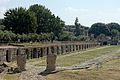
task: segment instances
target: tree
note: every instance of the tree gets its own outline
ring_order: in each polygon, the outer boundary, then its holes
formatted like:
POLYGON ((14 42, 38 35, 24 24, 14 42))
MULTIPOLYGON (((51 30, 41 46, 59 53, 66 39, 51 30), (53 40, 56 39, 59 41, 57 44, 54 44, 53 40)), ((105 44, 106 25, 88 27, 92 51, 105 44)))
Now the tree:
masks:
POLYGON ((59 33, 63 32, 62 31, 62 27, 63 28, 65 24, 64 25, 64 21, 63 21, 57 16, 56 18, 54 14, 52 14, 52 13, 48 8, 44 8, 46 7, 41 5, 36 4, 29 7, 30 12, 31 11, 34 12, 37 18, 37 24, 38 28, 37 26, 37 32, 38 34, 43 33, 49 33, 53 32, 55 36, 59 37, 59 33))
POLYGON ((3 19, 0 19, 0 25, 3 25, 3 19))
POLYGON ((4 25, 0 25, 0 30, 4 30, 5 26, 4 25))
POLYGON ((112 39, 115 40, 119 40, 120 32, 118 30, 114 29, 113 28, 111 32, 112 34, 112 39))
POLYGON ((111 34, 109 28, 103 23, 97 23, 93 24, 89 30, 89 34, 94 34, 94 36, 95 38, 101 34, 105 34, 105 36, 109 36, 111 34))
POLYGON ((72 33, 68 32, 63 32, 60 36, 59 40, 62 41, 71 41, 75 39, 76 38, 72 33))
POLYGON ((0 31, 0 42, 2 42, 3 41, 4 33, 1 29, 0 31))
POLYGON ((5 26, 3 24, 3 19, 0 19, 0 30, 4 30, 5 26))
POLYGON ((34 13, 21 7, 13 9, 10 9, 7 11, 6 12, 4 15, 5 16, 3 22, 6 27, 5 28, 6 30, 10 30, 14 32, 15 33, 20 33, 18 34, 26 33, 24 34, 28 33, 32 33, 36 32, 36 26, 37 26, 36 22, 36 18, 34 13))
POLYGON ((53 14, 52 16, 53 16, 50 22, 49 21, 50 25, 48 28, 49 29, 51 29, 47 32, 53 32, 55 39, 57 38, 55 37, 59 38, 61 33, 62 33, 64 25, 65 25, 64 21, 63 21, 57 16, 56 18, 53 14))
POLYGON ((114 28, 115 29, 118 30, 120 33, 120 25, 117 23, 109 23, 105 25, 110 29, 111 32, 114 28))
POLYGON ((78 17, 76 17, 75 24, 75 36, 79 36, 81 32, 81 28, 80 30, 81 26, 78 22, 79 22, 78 17))

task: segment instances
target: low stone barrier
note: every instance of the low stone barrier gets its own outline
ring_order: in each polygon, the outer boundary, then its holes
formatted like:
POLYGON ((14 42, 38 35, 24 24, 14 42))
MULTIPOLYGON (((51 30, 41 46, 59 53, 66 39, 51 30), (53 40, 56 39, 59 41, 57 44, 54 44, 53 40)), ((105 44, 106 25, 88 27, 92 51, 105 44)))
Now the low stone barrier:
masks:
POLYGON ((39 58, 45 56, 47 56, 47 60, 46 58, 47 63, 46 70, 44 71, 50 72, 55 70, 56 68, 56 61, 57 55, 68 54, 71 52, 76 52, 87 49, 92 48, 99 46, 99 44, 97 43, 65 43, 67 44, 63 43, 65 44, 57 44, 46 46, 29 47, 22 47, 6 48, 0 48, 0 62, 4 62, 5 61, 10 62, 16 60, 17 60, 17 68, 14 69, 14 72, 20 72, 25 70, 26 60, 27 59, 39 58))
POLYGON ((62 55, 63 54, 68 54, 72 52, 75 52, 87 49, 92 48, 99 46, 99 44, 97 43, 80 43, 76 42, 78 43, 68 43, 64 44, 66 43, 56 44, 51 45, 47 46, 49 45, 45 46, 30 47, 18 47, 14 48, 16 47, 12 48, 0 48, 0 62, 4 61, 9 62, 16 60, 17 60, 17 53, 18 49, 23 48, 19 51, 25 54, 26 55, 26 59, 40 58, 41 57, 46 56, 50 54, 62 55))

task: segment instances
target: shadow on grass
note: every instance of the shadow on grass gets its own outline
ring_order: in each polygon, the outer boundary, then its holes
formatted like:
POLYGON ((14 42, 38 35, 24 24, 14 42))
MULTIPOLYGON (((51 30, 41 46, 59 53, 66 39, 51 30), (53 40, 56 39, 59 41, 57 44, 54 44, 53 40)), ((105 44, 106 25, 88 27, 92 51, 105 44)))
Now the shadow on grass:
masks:
POLYGON ((45 70, 42 72, 37 74, 39 75, 46 76, 50 74, 55 74, 59 72, 64 71, 65 70, 61 70, 49 71, 45 70))

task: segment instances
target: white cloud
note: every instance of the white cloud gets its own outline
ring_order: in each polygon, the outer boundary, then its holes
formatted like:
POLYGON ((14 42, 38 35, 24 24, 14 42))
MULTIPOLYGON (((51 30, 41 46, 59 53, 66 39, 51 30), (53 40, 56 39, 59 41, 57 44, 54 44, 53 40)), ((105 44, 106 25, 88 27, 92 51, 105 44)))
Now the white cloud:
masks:
POLYGON ((80 8, 81 9, 78 8, 68 7, 67 6, 66 11, 73 12, 88 12, 88 9, 80 8))

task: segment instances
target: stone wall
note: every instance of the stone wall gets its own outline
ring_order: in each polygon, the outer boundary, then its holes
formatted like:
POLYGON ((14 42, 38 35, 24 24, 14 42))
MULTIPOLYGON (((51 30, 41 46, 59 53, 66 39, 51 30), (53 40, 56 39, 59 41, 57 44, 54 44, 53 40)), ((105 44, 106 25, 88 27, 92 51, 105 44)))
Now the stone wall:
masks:
MULTIPOLYGON (((72 52, 76 52, 87 49, 92 48, 99 46, 99 44, 97 43, 80 43, 76 42, 78 43, 66 43, 56 44, 48 46, 31 47, 18 47, 23 49, 21 49, 21 52, 25 54, 27 59, 39 58, 45 56, 46 56, 50 54, 60 55, 64 54, 68 54, 72 52)), ((3 49, 5 48, 0 48, 0 62, 5 61, 10 62, 16 60, 17 60, 17 54, 18 48, 10 48, 6 49, 7 48, 3 49)))

